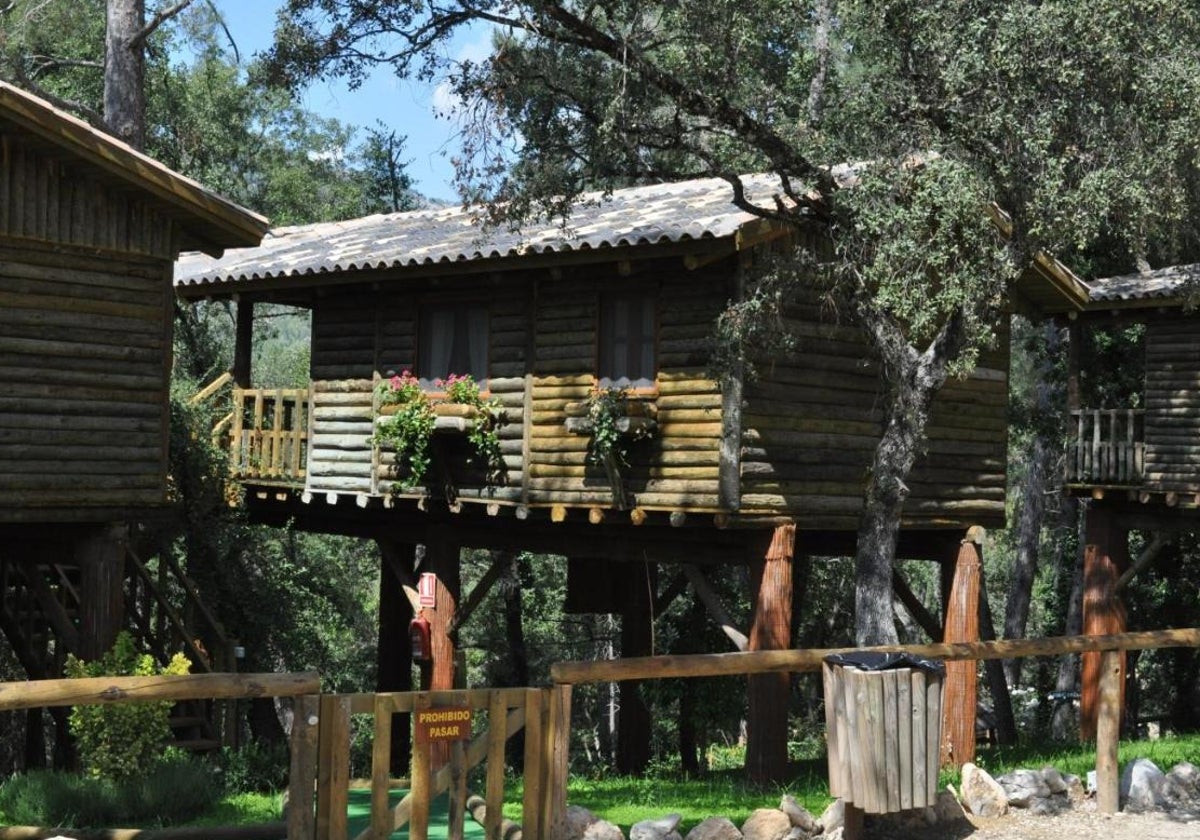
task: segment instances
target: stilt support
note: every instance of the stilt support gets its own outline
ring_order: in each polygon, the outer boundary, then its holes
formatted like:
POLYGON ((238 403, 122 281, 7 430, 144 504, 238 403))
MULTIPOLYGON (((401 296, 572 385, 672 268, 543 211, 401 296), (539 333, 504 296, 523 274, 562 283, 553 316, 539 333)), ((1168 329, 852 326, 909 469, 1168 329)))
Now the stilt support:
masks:
MULTIPOLYGON (((1126 611, 1116 588, 1117 582, 1129 564, 1128 531, 1116 526, 1110 512, 1103 506, 1092 504, 1086 512, 1086 544, 1084 556, 1083 629, 1084 635, 1102 635, 1125 632, 1127 626, 1126 611)), ((1101 653, 1085 653, 1082 657, 1080 719, 1081 739, 1088 740, 1096 738, 1101 674, 1101 653)), ((1123 696, 1116 699, 1120 708, 1123 704, 1123 696)), ((1120 655, 1124 669, 1124 653, 1120 655)))
MULTIPOLYGON (((792 565, 795 543, 795 524, 788 524, 775 527, 766 554, 752 564, 754 615, 749 641, 749 651, 780 650, 790 648, 793 586, 792 565)), ((748 677, 748 695, 749 705, 746 767, 748 778, 760 783, 775 783, 784 781, 787 768, 787 732, 790 679, 789 674, 763 674, 748 677)))
MULTIPOLYGON (((977 698, 977 662, 969 660, 946 663, 943 705, 943 736, 941 764, 958 767, 975 759, 975 729, 977 698)), ((953 582, 947 603, 944 642, 979 641, 979 608, 982 548, 985 533, 983 528, 976 526, 970 528, 958 548, 954 563, 953 582)))

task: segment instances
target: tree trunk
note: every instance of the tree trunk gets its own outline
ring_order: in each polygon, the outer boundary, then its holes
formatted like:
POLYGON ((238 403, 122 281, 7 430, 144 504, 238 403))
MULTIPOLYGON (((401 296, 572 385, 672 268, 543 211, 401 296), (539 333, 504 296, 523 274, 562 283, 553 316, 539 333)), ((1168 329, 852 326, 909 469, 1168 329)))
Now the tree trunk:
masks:
MULTIPOLYGON (((1011 702, 1010 687, 1005 675, 1003 665, 999 660, 989 659, 984 662, 985 672, 993 702, 993 710, 996 721, 996 740, 999 745, 1015 745, 1018 740, 1015 718, 1011 702)), ((980 641, 994 641, 996 637, 994 623, 986 588, 986 576, 981 565, 980 576, 980 596, 979 603, 980 641)))
MULTIPOLYGON (((792 566, 796 528, 793 523, 775 528, 769 546, 761 559, 752 560, 752 595, 754 606, 753 623, 749 637, 749 651, 784 650, 791 646, 792 566)), ((787 771, 788 704, 790 693, 789 674, 759 674, 748 677, 748 740, 745 763, 748 778, 760 784, 784 782, 787 771)))
POLYGON ((145 27, 145 0, 108 0, 107 7, 106 46, 104 77, 104 115, 106 126, 111 133, 139 151, 144 145, 145 121, 144 70, 144 48, 136 39, 145 27))
MULTIPOLYGON (((1053 321, 1047 320, 1041 328, 1041 340, 1036 350, 1035 381, 1029 383, 1032 392, 1026 400, 1032 408, 1035 432, 1022 453, 1026 470, 1024 483, 1015 495, 1016 546, 1010 578, 1010 586, 1005 608, 1004 635, 1006 639, 1025 638, 1045 514, 1047 485, 1050 480, 1049 467, 1057 448, 1043 430, 1043 420, 1050 418, 1057 395, 1051 368, 1062 350, 1059 329, 1053 321)), ((1019 685, 1021 663, 1017 660, 1005 660, 1004 665, 1005 680, 1011 688, 1019 685)))
POLYGON ((925 351, 918 354, 910 345, 899 324, 861 296, 854 301, 855 312, 879 354, 888 390, 884 408, 884 429, 874 453, 857 540, 855 561, 856 583, 855 642, 861 646, 899 643, 893 615, 892 575, 902 512, 909 490, 905 483, 925 442, 925 431, 934 397, 945 382, 948 364, 958 358, 966 344, 967 334, 960 311, 951 315, 925 351))
MULTIPOLYGON (((1064 500, 1061 518, 1062 522, 1075 530, 1077 535, 1077 542, 1071 565, 1071 583, 1067 603, 1067 609, 1063 635, 1079 635, 1082 629, 1083 559, 1085 545, 1079 513, 1080 505, 1078 500, 1072 497, 1064 500)), ((1055 689, 1060 698, 1054 706, 1051 728, 1052 737, 1056 740, 1068 740, 1077 734, 1075 707, 1065 696, 1076 690, 1078 685, 1078 656, 1066 655, 1059 659, 1055 689)), ((1060 555, 1058 561, 1060 570, 1064 566, 1065 557, 1060 555)))

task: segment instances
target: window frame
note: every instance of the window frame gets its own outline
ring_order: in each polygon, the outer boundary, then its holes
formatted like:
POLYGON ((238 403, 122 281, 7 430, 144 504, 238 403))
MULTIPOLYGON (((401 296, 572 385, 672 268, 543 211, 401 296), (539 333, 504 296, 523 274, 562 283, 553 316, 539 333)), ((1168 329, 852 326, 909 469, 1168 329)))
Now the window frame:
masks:
POLYGON ((656 396, 658 391, 658 376, 660 369, 661 313, 659 290, 656 285, 607 289, 598 292, 596 300, 595 335, 595 354, 593 375, 597 388, 618 388, 636 396, 656 396), (605 355, 605 344, 607 333, 605 329, 605 315, 611 305, 617 301, 640 299, 653 308, 649 341, 651 356, 651 374, 647 382, 647 378, 634 379, 626 375, 614 377, 605 374, 603 370, 605 355), (619 379, 627 379, 629 384, 620 384, 619 379))

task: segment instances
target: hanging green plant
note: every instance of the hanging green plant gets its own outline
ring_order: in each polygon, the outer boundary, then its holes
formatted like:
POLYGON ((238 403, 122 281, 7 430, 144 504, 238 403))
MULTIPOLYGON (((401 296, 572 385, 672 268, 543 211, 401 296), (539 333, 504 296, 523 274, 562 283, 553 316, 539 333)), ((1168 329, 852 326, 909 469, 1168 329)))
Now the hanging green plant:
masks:
POLYGON ((592 390, 584 404, 583 418, 586 422, 577 429, 590 435, 588 454, 589 462, 601 465, 617 464, 628 467, 628 450, 632 443, 652 436, 657 429, 654 420, 644 416, 645 406, 642 402, 632 399, 627 389, 613 387, 605 388, 597 387, 592 390))
POLYGON ((483 399, 479 385, 470 375, 451 374, 448 378, 435 380, 434 386, 445 393, 444 399, 432 399, 424 390, 419 379, 407 371, 383 381, 378 386, 381 407, 393 407, 377 420, 373 444, 395 451, 396 490, 402 491, 424 485, 433 460, 432 438, 439 428, 439 418, 460 418, 473 453, 468 460, 483 467, 489 482, 497 480, 504 468, 497 431, 500 421, 497 401, 483 399))

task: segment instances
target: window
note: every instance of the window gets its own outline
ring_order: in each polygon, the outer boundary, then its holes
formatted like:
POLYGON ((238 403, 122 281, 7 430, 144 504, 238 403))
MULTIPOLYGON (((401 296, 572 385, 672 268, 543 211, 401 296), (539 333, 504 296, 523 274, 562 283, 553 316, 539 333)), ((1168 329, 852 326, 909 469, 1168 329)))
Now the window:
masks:
POLYGON ((423 387, 433 389, 435 379, 443 379, 452 374, 470 374, 486 390, 488 377, 489 315, 487 305, 476 303, 452 303, 423 306, 420 313, 418 371, 423 387))
POLYGON ((641 388, 653 388, 656 377, 656 330, 657 322, 656 297, 646 294, 627 293, 607 295, 601 297, 599 336, 598 375, 601 385, 606 387, 641 388))

